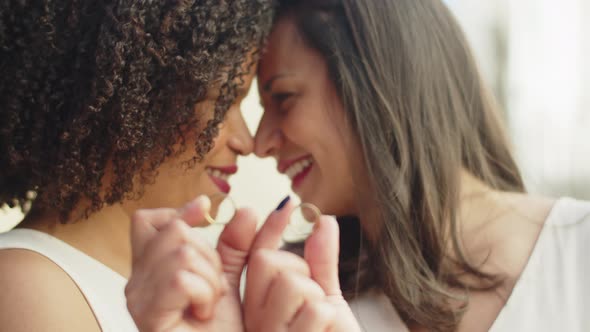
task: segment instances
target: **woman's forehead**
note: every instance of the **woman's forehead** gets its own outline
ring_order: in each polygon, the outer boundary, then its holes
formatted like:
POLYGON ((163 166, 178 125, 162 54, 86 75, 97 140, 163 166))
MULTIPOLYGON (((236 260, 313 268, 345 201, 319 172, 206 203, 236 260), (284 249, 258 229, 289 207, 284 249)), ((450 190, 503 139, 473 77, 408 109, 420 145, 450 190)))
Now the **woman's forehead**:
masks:
POLYGON ((307 46, 300 32, 297 27, 295 20, 289 17, 285 17, 277 21, 269 37, 268 42, 259 64, 258 71, 259 82, 263 88, 268 84, 265 82, 276 76, 300 75, 308 71, 308 69, 317 67, 320 62, 321 57, 319 53, 307 46))

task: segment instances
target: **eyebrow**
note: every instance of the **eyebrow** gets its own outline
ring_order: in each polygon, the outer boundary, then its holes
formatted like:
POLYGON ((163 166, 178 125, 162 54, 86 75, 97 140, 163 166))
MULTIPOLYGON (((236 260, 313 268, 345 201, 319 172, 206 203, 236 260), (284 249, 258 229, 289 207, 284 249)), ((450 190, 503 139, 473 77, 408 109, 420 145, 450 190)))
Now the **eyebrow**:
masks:
POLYGON ((270 87, 271 88, 273 83, 278 79, 290 76, 294 76, 291 74, 278 74, 273 76, 269 79, 263 84, 263 91, 266 92, 270 91, 270 87))

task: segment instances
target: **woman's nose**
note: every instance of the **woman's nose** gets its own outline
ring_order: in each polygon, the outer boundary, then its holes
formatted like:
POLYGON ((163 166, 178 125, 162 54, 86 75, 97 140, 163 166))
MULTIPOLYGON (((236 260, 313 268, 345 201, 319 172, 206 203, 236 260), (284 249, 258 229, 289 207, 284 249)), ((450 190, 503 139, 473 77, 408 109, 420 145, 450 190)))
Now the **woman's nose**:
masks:
POLYGON ((230 148, 240 155, 246 156, 252 153, 254 149, 254 139, 251 134, 243 117, 242 113, 239 109, 235 114, 230 114, 230 124, 232 128, 232 134, 228 141, 230 148))
POLYGON ((268 113, 264 113, 256 133, 254 140, 254 152, 258 157, 263 158, 276 155, 279 148, 282 142, 282 134, 280 128, 276 126, 273 120, 268 113))

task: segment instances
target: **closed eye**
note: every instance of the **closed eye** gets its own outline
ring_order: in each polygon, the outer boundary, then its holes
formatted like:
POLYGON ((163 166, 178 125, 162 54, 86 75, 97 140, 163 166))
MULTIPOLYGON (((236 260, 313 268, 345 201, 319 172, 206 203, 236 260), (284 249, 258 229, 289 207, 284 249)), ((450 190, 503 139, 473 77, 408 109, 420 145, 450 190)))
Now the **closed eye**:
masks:
POLYGON ((272 101, 275 105, 279 106, 290 97, 294 94, 290 93, 273 93, 271 96, 272 101))
POLYGON ((276 93, 271 95, 272 104, 273 104, 275 109, 281 114, 286 114, 291 107, 293 106, 295 98, 294 99, 295 95, 296 94, 288 92, 290 93, 276 93))

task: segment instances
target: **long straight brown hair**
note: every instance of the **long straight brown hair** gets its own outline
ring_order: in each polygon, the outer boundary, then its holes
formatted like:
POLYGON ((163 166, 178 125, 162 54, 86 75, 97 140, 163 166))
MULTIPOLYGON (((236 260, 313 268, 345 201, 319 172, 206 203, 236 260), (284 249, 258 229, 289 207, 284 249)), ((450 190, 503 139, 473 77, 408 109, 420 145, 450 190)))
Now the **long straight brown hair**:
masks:
POLYGON ((340 266, 340 274, 343 291, 352 297, 373 287, 385 293, 406 323, 421 326, 436 331, 451 331, 456 329, 467 302, 450 289, 490 289, 502 282, 496 276, 485 274, 469 262, 461 249, 457 226, 461 169, 466 171, 496 190, 524 192, 521 176, 510 152, 505 133, 493 99, 484 86, 463 33, 452 14, 440 0, 281 0, 276 18, 293 18, 305 42, 324 57, 330 77, 342 101, 353 131, 357 137, 364 155, 364 177, 369 179, 368 191, 358 197, 371 214, 340 219, 342 242, 340 266), (367 240, 366 250, 360 251, 359 233, 367 240), (473 277, 478 282, 466 284, 465 275, 473 277))

